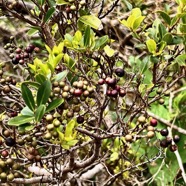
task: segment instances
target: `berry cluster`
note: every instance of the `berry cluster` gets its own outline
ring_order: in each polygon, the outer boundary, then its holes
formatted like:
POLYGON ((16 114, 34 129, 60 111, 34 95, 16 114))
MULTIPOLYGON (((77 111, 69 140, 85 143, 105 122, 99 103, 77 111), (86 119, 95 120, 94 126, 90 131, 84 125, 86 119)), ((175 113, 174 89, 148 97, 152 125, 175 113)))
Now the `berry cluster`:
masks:
POLYGON ((24 46, 18 46, 20 47, 16 46, 16 45, 14 41, 14 37, 11 37, 10 40, 10 42, 5 45, 4 48, 4 49, 8 51, 10 59, 11 59, 12 64, 17 65, 15 64, 19 64, 23 65, 25 62, 26 61, 30 58, 32 53, 35 52, 37 53, 41 50, 37 47, 36 47, 32 44, 30 44, 24 48, 22 47, 24 46))

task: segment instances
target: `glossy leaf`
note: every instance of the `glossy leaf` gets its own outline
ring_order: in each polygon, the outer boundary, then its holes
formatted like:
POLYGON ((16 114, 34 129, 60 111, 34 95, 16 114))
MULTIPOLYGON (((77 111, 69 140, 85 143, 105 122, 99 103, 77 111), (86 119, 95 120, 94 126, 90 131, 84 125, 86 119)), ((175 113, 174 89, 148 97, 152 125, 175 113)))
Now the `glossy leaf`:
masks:
POLYGON ((29 122, 33 121, 34 117, 32 116, 23 115, 21 116, 17 116, 13 118, 8 121, 8 125, 13 126, 18 126, 29 122))
POLYGON ((29 131, 33 130, 35 126, 34 125, 29 123, 26 123, 21 125, 18 127, 19 132, 20 131, 29 131))
POLYGON ((186 54, 182 54, 180 55, 177 57, 176 57, 175 61, 181 66, 186 66, 186 54))
POLYGON ((38 83, 41 84, 45 81, 46 81, 46 77, 45 76, 41 74, 37 74, 35 78, 38 83))
POLYGON ((107 56, 112 57, 114 54, 115 52, 116 51, 111 48, 109 47, 111 46, 107 45, 104 47, 104 50, 107 55, 107 56))
POLYGON ((109 37, 106 35, 107 36, 103 36, 95 40, 95 44, 94 49, 98 49, 105 46, 108 42, 109 41, 109 37))
POLYGON ((146 41, 147 49, 148 47, 149 52, 154 54, 156 51, 156 47, 157 49, 156 42, 152 39, 150 39, 146 41))
POLYGON ((144 20, 145 16, 141 16, 137 18, 136 18, 134 22, 133 21, 132 29, 135 30, 139 27, 143 20, 144 20))
POLYGON ((172 24, 171 23, 171 19, 167 13, 163 11, 158 11, 158 14, 159 12, 161 16, 168 25, 172 24))
POLYGON ((40 106, 42 104, 46 104, 48 100, 49 96, 50 98, 51 88, 51 82, 48 80, 47 80, 43 83, 42 83, 38 90, 37 95, 37 100, 36 98, 37 102, 37 106, 40 106))
POLYGON ((44 19, 44 21, 45 23, 49 21, 50 17, 51 18, 55 11, 55 9, 56 8, 52 7, 46 12, 44 19))
POLYGON ((67 76, 68 72, 69 71, 65 70, 64 71, 59 73, 55 75, 54 80, 57 81, 61 81, 62 80, 67 76))
POLYGON ((34 112, 33 111, 28 108, 30 107, 25 106, 27 107, 25 107, 21 110, 21 114, 24 115, 30 116, 34 116, 34 112))
POLYGON ((84 15, 86 16, 82 16, 79 18, 79 22, 80 21, 85 24, 90 26, 91 27, 95 29, 99 29, 101 25, 101 20, 95 16, 93 15, 84 15))
POLYGON ((59 106, 64 102, 64 99, 62 98, 58 98, 49 103, 47 107, 45 113, 46 111, 46 113, 51 111, 58 107, 59 106))
POLYGON ((74 127, 75 127, 76 121, 74 120, 70 120, 72 121, 68 122, 67 126, 66 124, 65 137, 69 137, 72 136, 74 127))
POLYGON ((90 33, 91 29, 90 31, 90 26, 88 25, 85 30, 84 39, 84 46, 88 47, 89 45, 90 47, 90 33))
POLYGON ((46 107, 45 105, 40 105, 37 109, 35 114, 35 118, 36 122, 39 122, 42 118, 45 113, 46 107))
POLYGON ((30 110, 34 111, 35 107, 35 103, 34 98, 31 91, 27 86, 28 85, 22 84, 21 87, 22 96, 26 104, 30 109, 30 110))

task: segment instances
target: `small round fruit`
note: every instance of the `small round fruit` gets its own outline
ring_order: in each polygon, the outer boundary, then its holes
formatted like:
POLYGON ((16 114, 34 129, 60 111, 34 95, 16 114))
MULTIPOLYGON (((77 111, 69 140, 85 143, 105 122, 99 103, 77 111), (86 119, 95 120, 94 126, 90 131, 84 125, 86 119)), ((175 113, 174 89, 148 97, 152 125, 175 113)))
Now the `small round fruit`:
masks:
POLYGON ((14 162, 13 159, 9 158, 8 158, 5 163, 10 166, 12 166, 14 162))
POLYGON ((30 154, 28 154, 27 157, 28 160, 30 161, 34 160, 34 155, 30 154))
POLYGON ((79 97, 80 97, 82 93, 83 93, 81 89, 75 89, 74 92, 74 96, 79 97))
POLYGON ((170 151, 174 152, 178 149, 177 145, 173 144, 175 145, 170 145, 169 150, 170 148, 170 151))
POLYGON ((109 79, 107 85, 108 83, 108 86, 114 87, 115 86, 117 82, 115 78, 111 78, 109 79))
POLYGON ((59 127, 61 124, 61 122, 60 121, 56 119, 53 123, 55 127, 59 127))
POLYGON ((157 125, 157 120, 153 118, 150 120, 150 125, 154 127, 158 126, 157 125))
POLYGON ((146 117, 142 116, 141 115, 138 119, 138 122, 143 123, 147 122, 146 121, 146 117))
POLYGON ((98 82, 99 85, 103 85, 105 82, 105 80, 103 79, 99 79, 98 82))
POLYGON ((8 85, 4 85, 6 86, 3 86, 3 91, 5 94, 10 92, 11 90, 11 89, 8 85))
POLYGON ((126 95, 126 91, 122 89, 120 89, 119 92, 119 96, 124 97, 126 95))
POLYGON ((45 119, 47 120, 45 121, 52 121, 53 120, 53 116, 51 114, 47 114, 49 115, 46 115, 45 119))
POLYGON ((5 143, 7 146, 11 146, 9 147, 15 146, 16 142, 14 141, 16 140, 11 137, 9 137, 5 139, 5 143))
POLYGON ((118 93, 118 91, 114 89, 114 90, 111 91, 111 96, 113 97, 117 97, 118 93))
POLYGON ((156 134, 152 131, 149 131, 147 134, 148 139, 149 138, 153 138, 155 135, 156 134))
POLYGON ((170 137, 166 137, 167 143, 169 146, 172 142, 172 138, 170 137))
POLYGON ((4 157, 4 158, 8 156, 9 154, 10 153, 6 150, 3 150, 1 153, 2 157, 4 157))
POLYGON ((76 81, 74 81, 72 85, 72 86, 77 88, 77 86, 78 82, 76 81))
POLYGON ((84 122, 84 117, 82 116, 78 116, 77 119, 76 119, 78 124, 80 124, 84 122))
POLYGON ((90 94, 88 90, 85 90, 83 93, 84 96, 86 97, 90 95, 90 94))
POLYGON ((111 92, 113 92, 111 90, 107 90, 106 94, 108 95, 106 96, 111 96, 111 92))
POLYGON ((73 111, 76 112, 80 112, 80 110, 81 110, 79 105, 75 105, 77 106, 74 106, 73 111))
POLYGON ((75 5, 71 5, 70 8, 70 10, 76 10, 76 6, 75 5))
POLYGON ((63 98, 67 98, 68 96, 68 92, 63 92, 62 95, 63 98))
POLYGON ((40 162, 41 160, 41 156, 39 155, 38 154, 35 158, 36 162, 40 162))
POLYGON ((67 85, 65 85, 63 89, 63 91, 68 92, 70 89, 71 88, 67 85))
POLYGON ((15 177, 14 178, 14 174, 11 173, 7 175, 7 179, 8 181, 12 181, 15 177))
POLYGON ((180 137, 177 135, 176 134, 173 138, 173 140, 176 144, 177 143, 180 141, 180 137))
POLYGON ((132 135, 128 134, 125 136, 125 140, 128 142, 132 142, 132 135))
POLYGON ((147 131, 154 131, 155 130, 153 126, 147 126, 147 131))
POLYGON ((168 136, 168 132, 169 134, 168 129, 162 129, 160 132, 161 135, 164 136, 168 136))
POLYGON ((5 130, 3 133, 5 137, 9 137, 11 134, 10 130, 5 130))
POLYGON ((7 174, 4 172, 3 171, 0 175, 0 179, 4 180, 7 179, 7 174))
POLYGON ((48 140, 52 138, 52 134, 48 132, 47 132, 44 137, 44 138, 48 140))
POLYGON ((53 90, 53 91, 55 94, 59 94, 61 91, 62 90, 58 87, 55 87, 53 90))
POLYGON ((167 148, 169 144, 168 144, 166 139, 164 139, 160 141, 160 146, 163 148, 167 148))
POLYGON ((161 89, 163 88, 158 88, 157 92, 156 90, 157 94, 161 94, 163 90, 161 89))
POLYGON ((6 164, 3 160, 0 160, 0 167, 3 168, 7 165, 6 164))
POLYGON ((54 124, 49 124, 45 127, 50 131, 54 129, 54 124))
POLYGON ((164 99, 159 99, 159 103, 162 104, 164 104, 165 100, 164 102, 164 99))
POLYGON ((118 68, 115 70, 115 74, 119 77, 123 77, 124 75, 124 70, 122 68, 118 68))
POLYGON ((68 111, 66 114, 67 117, 70 118, 74 116, 74 112, 72 111, 68 111))
POLYGON ((20 168, 20 164, 16 163, 14 163, 12 167, 13 170, 18 170, 20 168))
POLYGON ((66 82, 62 81, 60 83, 59 81, 59 85, 61 88, 65 87, 65 83, 66 82))
POLYGON ((77 83, 77 87, 81 89, 82 88, 83 88, 84 83, 82 82, 84 81, 80 81, 77 83))

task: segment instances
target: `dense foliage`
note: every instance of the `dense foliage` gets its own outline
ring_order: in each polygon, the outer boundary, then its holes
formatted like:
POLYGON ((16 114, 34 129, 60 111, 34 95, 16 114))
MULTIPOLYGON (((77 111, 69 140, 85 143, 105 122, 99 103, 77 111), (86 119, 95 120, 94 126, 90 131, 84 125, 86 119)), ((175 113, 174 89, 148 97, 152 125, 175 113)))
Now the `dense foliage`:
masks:
POLYGON ((1 185, 98 185, 106 186, 129 185, 186 185, 185 165, 186 161, 185 156, 186 129, 185 125, 186 113, 186 84, 185 80, 186 72, 186 53, 186 0, 154 2, 139 0, 108 1, 72 0, 41 0, 15 1, 8 0, 0 2, 1 8, 0 32, 2 33, 1 44, 0 83, 0 155, 0 175, 1 185))

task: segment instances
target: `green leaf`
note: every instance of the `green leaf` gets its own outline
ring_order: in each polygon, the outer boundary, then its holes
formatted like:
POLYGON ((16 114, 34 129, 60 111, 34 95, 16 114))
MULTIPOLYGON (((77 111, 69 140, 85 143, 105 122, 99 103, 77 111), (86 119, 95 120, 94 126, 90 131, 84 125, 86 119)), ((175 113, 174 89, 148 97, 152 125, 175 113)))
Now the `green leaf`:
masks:
POLYGON ((69 137, 72 136, 74 127, 75 127, 76 121, 74 120, 70 120, 72 121, 68 122, 67 126, 66 124, 65 137, 69 137))
POLYGON ((84 46, 89 47, 90 45, 90 30, 91 32, 90 27, 88 24, 85 30, 84 39, 84 46))
POLYGON ((163 38, 163 42, 164 41, 169 45, 171 45, 173 41, 173 38, 171 34, 170 33, 166 33, 163 38))
POLYGON ((86 16, 81 16, 79 19, 79 21, 85 24, 90 26, 91 27, 95 29, 99 29, 101 26, 101 20, 95 16, 93 15, 84 15, 86 16))
POLYGON ((62 98, 58 98, 49 103, 47 107, 45 113, 46 111, 46 113, 51 111, 58 107, 59 106, 64 102, 64 99, 62 98))
POLYGON ((148 47, 149 52, 155 54, 156 52, 156 47, 157 49, 156 42, 152 39, 150 39, 146 41, 147 49, 148 47))
POLYGON ((46 77, 45 76, 41 74, 37 74, 35 78, 38 83, 41 84, 45 81, 46 81, 46 77))
POLYGON ((95 50, 100 48, 104 46, 106 45, 104 44, 107 44, 109 40, 109 38, 106 34, 106 36, 103 36, 95 40, 95 44, 94 48, 95 50))
POLYGON ((175 60, 180 66, 186 66, 186 54, 182 54, 178 56, 177 56, 175 60))
POLYGON ((158 11, 156 12, 160 13, 161 16, 168 25, 172 24, 171 23, 171 19, 167 13, 163 11, 158 11))
POLYGON ((22 96, 27 106, 33 111, 34 111, 35 107, 35 103, 34 98, 31 91, 25 84, 21 84, 21 88, 22 96))
POLYGON ((38 0, 38 4, 42 6, 44 4, 45 0, 38 0))
POLYGON ((35 118, 36 122, 39 122, 42 118, 45 113, 46 107, 46 106, 42 104, 43 105, 40 105, 37 109, 35 114, 35 118))
POLYGON ((79 141, 77 140, 71 140, 67 142, 67 145, 71 147, 72 146, 77 145, 75 144, 79 141))
POLYGON ((21 131, 29 131, 33 130, 35 126, 29 123, 25 123, 27 124, 23 124, 18 127, 18 130, 21 131))
POLYGON ((68 72, 69 71, 65 70, 64 71, 59 73, 55 75, 54 80, 57 81, 61 81, 62 80, 67 76, 68 72))
POLYGON ((21 114, 24 115, 30 116, 34 116, 34 112, 33 111, 28 108, 30 107, 25 106, 27 107, 25 107, 21 110, 21 114))
POLYGON ((133 6, 132 5, 129 1, 125 0, 122 1, 126 4, 126 5, 128 9, 128 10, 132 10, 133 6))
POLYGON ((104 50, 107 55, 107 56, 112 57, 114 54, 115 52, 116 51, 111 48, 109 47, 111 46, 107 45, 104 47, 104 50))
POLYGON ((58 5, 62 5, 71 4, 65 0, 56 0, 56 4, 58 5))
POLYGON ((21 84, 26 84, 31 86, 35 88, 39 88, 40 84, 37 82, 25 81, 21 84))
POLYGON ((118 159, 119 157, 119 156, 118 152, 113 152, 110 157, 110 161, 114 161, 118 159))
POLYGON ((145 16, 141 16, 137 18, 136 18, 133 23, 132 28, 134 30, 135 30, 139 27, 143 20, 144 20, 145 16))
POLYGON ((53 7, 49 9, 45 15, 44 20, 45 23, 49 21, 50 17, 51 18, 55 11, 55 8, 53 7))
POLYGON ((18 126, 32 121, 34 118, 33 116, 23 115, 21 116, 17 116, 13 118, 8 121, 8 125, 13 126, 18 126))
POLYGON ((159 34, 161 40, 166 33, 167 33, 166 28, 161 22, 158 26, 159 34))
POLYGON ((51 82, 48 80, 46 80, 46 81, 42 83, 38 90, 37 95, 37 100, 36 98, 37 102, 37 106, 40 106, 42 104, 46 104, 48 100, 49 96, 50 98, 51 88, 51 82))

